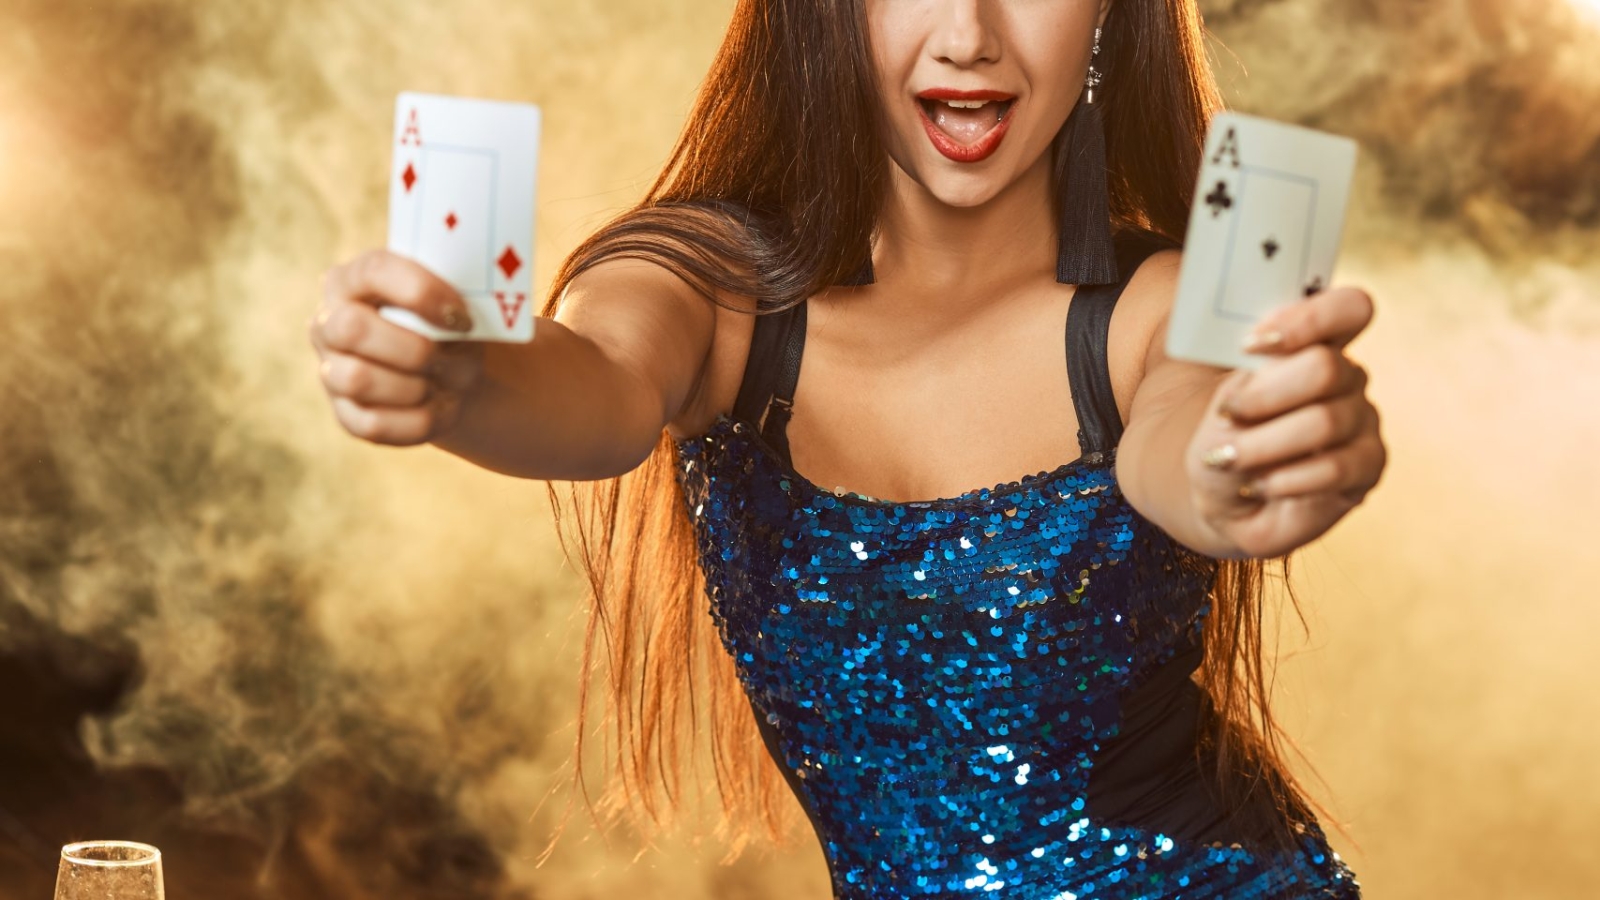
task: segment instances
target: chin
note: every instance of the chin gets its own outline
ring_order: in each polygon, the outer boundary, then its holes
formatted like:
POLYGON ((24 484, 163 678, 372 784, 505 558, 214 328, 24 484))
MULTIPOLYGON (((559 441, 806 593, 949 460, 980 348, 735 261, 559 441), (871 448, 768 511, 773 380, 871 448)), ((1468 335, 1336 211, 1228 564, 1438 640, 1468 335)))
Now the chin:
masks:
MULTIPOLYGON (((935 199, 948 206, 958 208, 971 208, 980 207, 994 200, 1033 175, 1033 166, 1020 167, 1016 162, 995 158, 993 168, 953 170, 936 159, 928 161, 926 170, 914 172, 910 177, 935 199)), ((1048 162, 1046 153, 1035 161, 1035 165, 1048 162)))
POLYGON ((927 162, 929 172, 905 165, 902 159, 894 157, 893 161, 903 177, 919 186, 934 199, 947 206, 959 208, 972 208, 981 206, 997 197, 1015 178, 1015 174, 996 167, 989 171, 950 171, 939 165, 937 160, 927 162))
POLYGON ((959 208, 977 208, 989 202, 1002 192, 1008 182, 997 174, 991 177, 978 177, 970 176, 954 178, 936 176, 921 183, 933 198, 948 206, 959 208))
MULTIPOLYGON (((1036 167, 1049 165, 1048 143, 1038 151, 1031 164, 1026 165, 1014 155, 1032 148, 1023 146, 1025 135, 1014 133, 1015 146, 1001 149, 981 164, 959 164, 948 161, 937 152, 910 141, 911 153, 906 153, 907 143, 891 151, 891 158, 899 175, 919 186, 932 198, 951 208, 977 208, 991 202, 1021 181, 1030 179, 1036 167)), ((918 132, 916 140, 926 144, 927 138, 918 132)))

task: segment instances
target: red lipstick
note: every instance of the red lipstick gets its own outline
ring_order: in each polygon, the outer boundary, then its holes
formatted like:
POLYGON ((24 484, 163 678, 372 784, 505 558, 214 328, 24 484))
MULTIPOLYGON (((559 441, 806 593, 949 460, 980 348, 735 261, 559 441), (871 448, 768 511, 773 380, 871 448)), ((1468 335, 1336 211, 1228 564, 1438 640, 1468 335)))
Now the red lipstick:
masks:
MULTIPOLYGON (((938 127, 929 116, 923 104, 918 101, 917 106, 919 116, 931 142, 942 155, 956 162, 972 163, 987 158, 997 149, 1009 126, 1009 106, 1002 111, 998 122, 975 143, 968 145, 960 144, 938 127)), ((993 90, 962 90, 940 87, 924 90, 916 95, 919 100, 983 100, 1006 103, 1015 100, 1015 95, 993 90)))

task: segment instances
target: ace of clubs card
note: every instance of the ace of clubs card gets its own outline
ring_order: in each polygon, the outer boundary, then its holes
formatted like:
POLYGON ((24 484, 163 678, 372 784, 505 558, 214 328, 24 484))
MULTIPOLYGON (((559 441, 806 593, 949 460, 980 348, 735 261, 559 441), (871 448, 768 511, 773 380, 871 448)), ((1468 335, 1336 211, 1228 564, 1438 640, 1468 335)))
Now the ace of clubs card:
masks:
POLYGON ((467 303, 474 327, 468 332, 452 332, 435 326, 405 308, 387 305, 378 310, 383 317, 435 340, 531 341, 535 319, 530 299, 535 181, 541 120, 538 106, 407 92, 397 98, 390 189, 388 249, 420 263, 456 288, 467 303))
POLYGON ((1308 296, 1328 286, 1339 250, 1358 145, 1349 139, 1238 113, 1217 114, 1208 134, 1181 263, 1178 292, 1165 341, 1168 356, 1230 368, 1258 368, 1268 357, 1244 352, 1242 346, 1255 323, 1268 311, 1308 296))

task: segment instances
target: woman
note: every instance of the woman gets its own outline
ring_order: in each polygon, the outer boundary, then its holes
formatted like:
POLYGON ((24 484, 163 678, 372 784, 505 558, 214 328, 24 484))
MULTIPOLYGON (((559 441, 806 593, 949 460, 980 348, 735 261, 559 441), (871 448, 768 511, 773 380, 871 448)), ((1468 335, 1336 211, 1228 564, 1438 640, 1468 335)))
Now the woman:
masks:
POLYGON ((332 270, 311 334, 338 420, 357 437, 384 444, 431 443, 486 468, 521 477, 576 482, 577 535, 594 593, 586 661, 604 657, 622 795, 654 817, 672 805, 692 734, 709 733, 718 788, 736 833, 763 817, 776 830, 786 781, 821 838, 838 897, 1358 897, 1358 888, 1281 759, 1262 675, 1259 621, 1264 565, 1325 533, 1377 483, 1386 457, 1362 370, 1341 351, 1371 320, 1372 302, 1357 289, 1328 290, 1279 309, 1256 329, 1264 366, 1249 375, 1166 358, 1162 346, 1203 131, 1217 104, 1193 0, 743 0, 671 162, 644 201, 579 246, 559 274, 531 345, 434 344, 375 315, 380 304, 404 305, 445 328, 466 323, 461 297, 413 262, 376 251, 332 270))

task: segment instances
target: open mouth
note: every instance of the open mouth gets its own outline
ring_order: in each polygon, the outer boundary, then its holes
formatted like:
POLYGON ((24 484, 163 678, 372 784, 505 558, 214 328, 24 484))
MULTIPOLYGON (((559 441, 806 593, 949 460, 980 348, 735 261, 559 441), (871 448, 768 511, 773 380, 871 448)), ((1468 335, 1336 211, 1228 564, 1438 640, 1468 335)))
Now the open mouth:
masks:
POLYGON ((974 146, 1004 120, 1015 100, 944 100, 918 97, 918 102, 928 120, 955 143, 962 146, 974 146))
POLYGON ((916 97, 919 116, 931 143, 945 157, 955 162, 972 163, 987 158, 997 149, 1012 120, 1010 113, 1016 98, 1010 95, 989 91, 961 91, 939 88, 926 91, 916 97))

